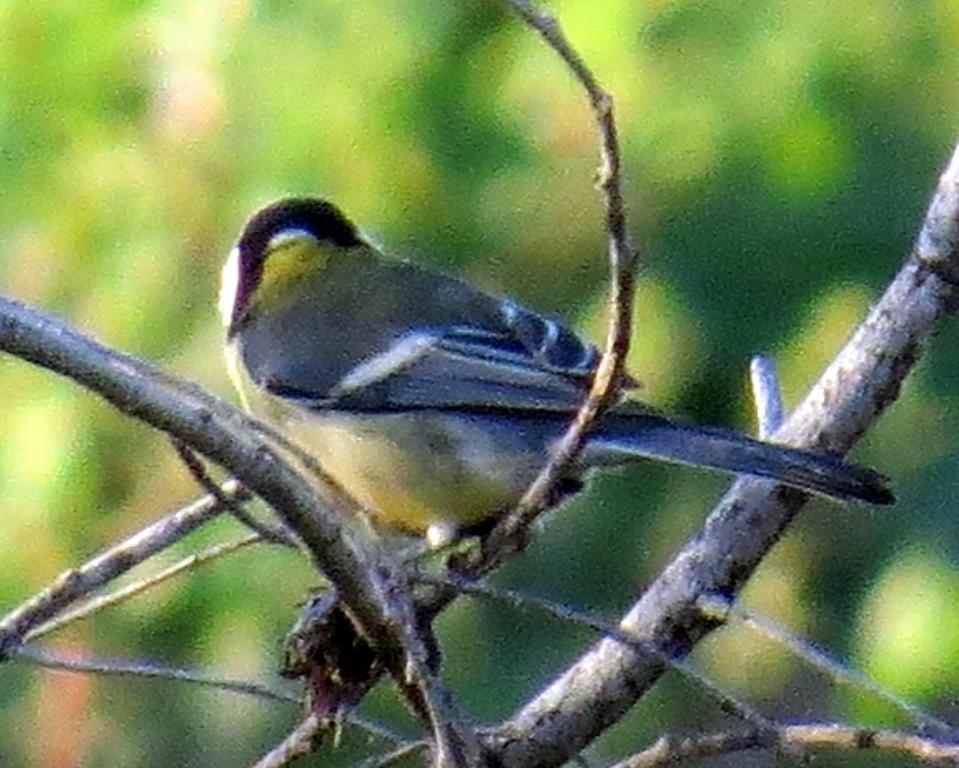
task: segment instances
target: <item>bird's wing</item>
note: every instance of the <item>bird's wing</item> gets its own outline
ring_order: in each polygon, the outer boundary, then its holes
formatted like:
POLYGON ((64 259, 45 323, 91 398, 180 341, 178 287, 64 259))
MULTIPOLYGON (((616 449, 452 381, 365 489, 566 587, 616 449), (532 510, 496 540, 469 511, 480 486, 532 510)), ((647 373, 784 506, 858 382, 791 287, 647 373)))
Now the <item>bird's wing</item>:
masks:
POLYGON ((361 410, 401 410, 413 408, 450 408, 567 411, 575 410, 585 395, 598 359, 598 351, 562 325, 516 305, 504 303, 502 327, 494 329, 469 325, 419 329, 395 340, 390 346, 360 362, 325 393, 305 392, 280 384, 270 387, 276 394, 299 401, 312 408, 347 408, 361 410))

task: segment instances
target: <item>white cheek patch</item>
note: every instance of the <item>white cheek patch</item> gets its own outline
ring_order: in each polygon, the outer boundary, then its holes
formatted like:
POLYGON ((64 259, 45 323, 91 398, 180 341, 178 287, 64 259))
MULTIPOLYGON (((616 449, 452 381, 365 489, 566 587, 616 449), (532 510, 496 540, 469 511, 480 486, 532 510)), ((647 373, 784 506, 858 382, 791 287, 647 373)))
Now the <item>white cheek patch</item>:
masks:
POLYGON ((231 251, 221 273, 221 282, 218 305, 224 327, 228 327, 231 322, 239 285, 240 256, 238 247, 234 247, 231 251))
MULTIPOLYGON (((240 282, 240 255, 238 247, 234 247, 231 251, 222 271, 218 306, 224 326, 229 327, 232 319, 240 282)), ((264 254, 270 254, 290 245, 303 242, 307 240, 315 242, 316 238, 308 230, 292 227, 278 232, 271 237, 264 250, 264 254)))

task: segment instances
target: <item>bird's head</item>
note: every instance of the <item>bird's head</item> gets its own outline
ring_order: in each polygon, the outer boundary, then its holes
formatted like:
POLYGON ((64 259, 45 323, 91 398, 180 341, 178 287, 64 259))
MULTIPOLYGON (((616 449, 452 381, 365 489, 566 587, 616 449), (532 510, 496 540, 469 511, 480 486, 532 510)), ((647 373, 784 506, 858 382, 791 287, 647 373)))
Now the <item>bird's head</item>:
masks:
POLYGON ((338 208, 327 201, 313 198, 286 198, 262 208, 249 220, 223 268, 219 302, 219 307, 229 339, 240 329, 253 302, 280 300, 293 283, 322 270, 335 254, 363 244, 354 226, 338 208))

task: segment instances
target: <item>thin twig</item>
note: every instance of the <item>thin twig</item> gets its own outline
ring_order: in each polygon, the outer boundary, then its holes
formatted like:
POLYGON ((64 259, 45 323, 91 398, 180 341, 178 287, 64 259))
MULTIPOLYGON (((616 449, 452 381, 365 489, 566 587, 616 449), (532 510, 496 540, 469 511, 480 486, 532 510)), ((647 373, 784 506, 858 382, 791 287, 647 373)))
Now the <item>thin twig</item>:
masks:
MULTIPOLYGON (((709 609, 713 614, 721 604, 727 617, 733 614, 748 626, 787 648, 809 664, 824 672, 837 681, 866 690, 901 710, 919 727, 933 729, 952 741, 957 735, 956 729, 948 723, 928 713, 880 685, 875 681, 832 657, 806 640, 767 618, 722 600, 709 602, 709 609)), ((506 602, 516 608, 538 610, 565 621, 602 633, 623 643, 637 645, 637 641, 607 620, 549 600, 498 587, 459 581, 442 580, 465 594, 506 602)), ((658 653, 664 662, 715 699, 726 714, 733 714, 753 727, 749 734, 767 741, 771 747, 779 742, 781 727, 718 687, 684 661, 667 658, 647 645, 644 649, 651 653, 658 653), (773 741, 768 742, 770 733, 775 734, 773 741)), ((429 576, 424 581, 428 582, 437 580, 429 576)))
POLYGON ((748 627, 786 648, 807 663, 823 672, 835 681, 865 690, 903 712, 920 728, 933 729, 954 740, 959 732, 956 727, 913 704, 866 675, 852 668, 845 662, 831 655, 808 640, 797 635, 781 625, 757 613, 731 605, 729 614, 738 618, 748 627))
POLYGON ((303 701, 302 696, 261 683, 214 676, 202 671, 188 668, 169 666, 153 662, 114 658, 68 658, 32 645, 19 645, 14 652, 15 658, 37 664, 44 667, 68 672, 131 676, 162 679, 191 683, 258 698, 299 704, 303 701))
MULTIPOLYGON (((419 691, 430 721, 434 742, 433 764, 438 768, 475 768, 482 764, 480 743, 477 735, 473 729, 458 712, 449 693, 442 683, 428 648, 425 633, 433 631, 431 626, 421 626, 413 612, 412 603, 405 601, 403 605, 398 607, 397 613, 408 616, 401 629, 407 654, 406 683, 419 691)), ((405 590, 403 594, 408 595, 410 590, 405 590)))
POLYGON ((761 355, 755 355, 750 362, 750 378, 758 424, 757 434, 759 438, 765 440, 770 438, 782 425, 785 419, 785 411, 778 374, 775 363, 772 359, 761 355))
POLYGON ((311 713, 278 745, 270 751, 254 764, 253 768, 281 768, 291 763, 298 758, 311 754, 319 747, 330 725, 328 719, 320 717, 315 713, 311 713))
POLYGON ((299 544, 287 531, 277 527, 275 528, 259 520, 249 513, 239 504, 234 502, 223 494, 220 485, 212 479, 198 456, 183 441, 171 437, 170 442, 187 470, 202 489, 214 497, 234 518, 257 534, 266 542, 299 549, 299 544))
POLYGON ((393 729, 379 722, 376 722, 360 716, 355 713, 348 713, 343 716, 346 723, 364 731, 371 736, 381 739, 386 742, 398 747, 412 743, 404 736, 393 729))
MULTIPOLYGON (((281 768, 299 758, 313 753, 321 745, 325 730, 336 729, 336 725, 327 718, 320 717, 315 713, 311 713, 278 745, 256 763, 252 768, 281 768)), ((345 718, 346 723, 362 730, 373 736, 387 741, 395 747, 390 754, 402 751, 403 756, 426 746, 426 742, 409 742, 397 734, 380 724, 350 714, 345 718)))
MULTIPOLYGON (((79 567, 64 572, 46 588, 5 615, 0 621, 0 658, 3 650, 19 643, 32 630, 50 620, 71 605, 158 553, 171 546, 224 512, 225 508, 212 496, 207 496, 159 520, 99 554, 79 567)), ((227 483, 222 490, 225 496, 239 499, 244 492, 237 484, 227 483)))
POLYGON ((508 4, 567 64, 587 94, 600 135, 600 156, 599 187, 603 194, 610 266, 610 315, 606 346, 597 368, 590 391, 565 435, 557 444, 549 460, 517 505, 496 527, 487 541, 487 562, 477 570, 488 573, 510 549, 523 548, 529 526, 548 505, 554 488, 569 471, 583 445, 587 433, 607 409, 618 400, 630 341, 635 288, 635 272, 639 257, 628 237, 625 204, 622 193, 622 170, 618 134, 614 116, 612 96, 603 89, 589 68, 567 40, 557 19, 528 0, 505 0, 508 4))
POLYGON ((830 749, 842 751, 872 750, 909 757, 929 764, 959 765, 959 745, 894 730, 873 729, 837 724, 798 724, 778 726, 774 732, 744 731, 729 731, 681 738, 661 737, 653 746, 613 766, 613 768, 655 768, 675 765, 683 762, 753 750, 775 750, 787 753, 802 753, 812 749, 830 749))
POLYGON ((430 745, 424 741, 406 743, 394 749, 385 754, 372 757, 360 763, 356 768, 386 768, 418 752, 426 751, 430 745))
POLYGON ((632 635, 609 620, 539 597, 527 595, 513 590, 450 578, 423 577, 422 581, 451 587, 461 593, 503 602, 522 610, 534 610, 546 613, 561 620, 590 630, 629 646, 653 655, 703 691, 716 701, 723 713, 734 716, 758 730, 775 727, 773 722, 749 705, 724 691, 712 681, 683 660, 670 657, 650 643, 632 635))
POLYGON ((207 549, 184 558, 158 573, 137 581, 113 592, 99 597, 93 598, 71 610, 63 612, 55 618, 26 633, 24 641, 34 641, 77 621, 86 619, 107 608, 119 604, 154 588, 184 572, 198 567, 262 541, 260 534, 253 533, 242 539, 212 546, 207 549))

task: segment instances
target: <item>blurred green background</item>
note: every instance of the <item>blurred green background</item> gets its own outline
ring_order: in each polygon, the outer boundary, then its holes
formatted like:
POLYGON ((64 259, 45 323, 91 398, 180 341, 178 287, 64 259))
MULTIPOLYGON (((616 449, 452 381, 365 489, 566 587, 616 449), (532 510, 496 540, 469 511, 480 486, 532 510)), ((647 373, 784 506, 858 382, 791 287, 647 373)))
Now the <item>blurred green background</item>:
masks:
MULTIPOLYGON (((390 250, 447 269, 555 314, 602 339, 605 264, 600 199, 593 189, 597 141, 583 96, 553 53, 495 2, 398 0, 283 2, 0 1, 0 290, 58 314, 109 345, 153 360, 232 399, 221 364, 215 300, 220 264, 251 210, 284 193, 318 193, 332 198, 390 250)), ((753 429, 745 377, 749 353, 764 351, 780 362, 787 399, 794 403, 877 297, 909 249, 930 191, 959 127, 959 5, 954 0, 837 2, 563 0, 553 4, 571 39, 618 101, 634 236, 645 252, 632 365, 647 399, 688 419, 753 429)), ((893 476, 899 506, 880 510, 813 503, 749 585, 745 602, 807 635, 913 700, 959 721, 953 692, 959 683, 959 333, 953 324, 941 333, 895 406, 855 455, 893 476)), ((166 440, 51 375, 6 357, 0 360, 0 607, 9 608, 100 549, 198 494, 166 440)), ((231 766, 250 763, 297 721, 297 709, 166 682, 64 675, 18 664, 0 667, 0 766, 231 766)), ((294 555, 260 548, 239 554, 55 637, 61 652, 146 657, 249 677, 273 676, 283 636, 314 578, 294 555)), ((559 511, 532 551, 497 575, 496 582, 612 614, 626 606, 696 528, 724 486, 723 479, 689 470, 651 466, 598 479, 588 494, 559 511)), ((465 600, 440 621, 448 676, 465 708, 483 722, 505 717, 585 647, 591 637, 545 618, 465 600)), ((728 628, 701 644, 693 660, 715 680, 772 716, 902 723, 868 696, 843 689, 745 629, 728 628)), ((663 729, 686 732, 723 723, 717 707, 688 683, 671 675, 590 753, 604 760, 638 749, 663 729)), ((344 764, 378 746, 349 731, 339 749, 326 748, 312 764, 344 764)), ((239 531, 225 520, 160 558, 163 563, 239 531)), ((391 693, 384 689, 365 706, 366 714, 403 725, 391 693)), ((819 765, 875 764, 875 758, 827 757, 819 765)))

